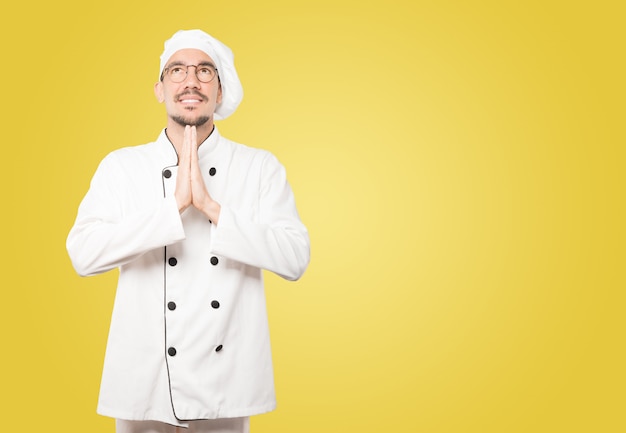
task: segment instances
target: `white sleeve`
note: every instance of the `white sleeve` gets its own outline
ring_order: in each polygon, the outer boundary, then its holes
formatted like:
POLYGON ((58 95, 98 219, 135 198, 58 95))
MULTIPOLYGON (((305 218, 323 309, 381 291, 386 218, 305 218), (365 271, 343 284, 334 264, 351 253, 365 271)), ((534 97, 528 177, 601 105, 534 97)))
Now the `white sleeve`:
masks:
POLYGON ((118 163, 114 154, 110 154, 100 164, 92 179, 89 190, 80 204, 76 220, 68 235, 66 246, 73 265, 79 275, 84 276, 102 273, 130 262, 148 251, 182 240, 185 236, 181 219, 175 199, 171 197, 155 201, 153 207, 128 211, 124 203, 128 201, 129 188, 133 187, 122 166, 118 163))
POLYGON ((302 276, 310 260, 310 242, 307 230, 298 215, 292 190, 287 181, 285 169, 274 156, 268 153, 263 161, 259 189, 259 210, 257 218, 252 218, 245 209, 233 209, 222 205, 218 224, 213 233, 211 248, 211 252, 252 266, 271 271, 288 280, 296 280, 302 276))

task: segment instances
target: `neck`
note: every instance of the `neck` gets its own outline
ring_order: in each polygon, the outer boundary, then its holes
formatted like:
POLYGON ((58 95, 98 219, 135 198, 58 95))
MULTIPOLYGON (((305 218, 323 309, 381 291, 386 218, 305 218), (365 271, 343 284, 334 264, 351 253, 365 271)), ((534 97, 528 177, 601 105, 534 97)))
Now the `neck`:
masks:
MULTIPOLYGON (((185 127, 171 120, 166 127, 166 134, 168 138, 173 145, 178 155, 180 155, 183 143, 184 129, 185 127)), ((214 122, 211 120, 196 128, 197 138, 197 147, 208 138, 213 131, 214 127, 214 122)))

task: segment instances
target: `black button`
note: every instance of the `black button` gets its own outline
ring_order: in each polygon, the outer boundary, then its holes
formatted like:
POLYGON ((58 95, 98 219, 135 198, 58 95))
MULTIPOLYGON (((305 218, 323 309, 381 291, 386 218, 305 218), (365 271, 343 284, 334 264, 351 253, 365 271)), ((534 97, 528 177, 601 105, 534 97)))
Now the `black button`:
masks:
POLYGON ((217 352, 221 351, 223 347, 222 345, 218 345, 215 350, 217 352))
POLYGON ((216 170, 213 166, 211 169, 210 167, 209 174, 210 176, 214 176, 216 174, 216 170))
POLYGON ((174 257, 172 257, 168 259, 168 262, 170 266, 176 266, 177 264, 177 259, 174 257))
POLYGON ((171 356, 175 356, 177 352, 175 348, 174 347, 170 347, 169 349, 168 347, 168 354, 171 356))
POLYGON ((173 310, 177 309, 175 308, 177 307, 175 302, 169 302, 167 305, 169 310, 173 311, 173 310))
POLYGON ((214 257, 211 257, 210 261, 212 265, 217 265, 219 261, 217 257, 213 256, 214 257))
POLYGON ((166 178, 170 178, 171 176, 171 171, 167 169, 163 171, 163 176, 166 178))
POLYGON ((215 309, 219 308, 220 307, 220 303, 217 301, 215 300, 211 302, 211 306, 215 309))

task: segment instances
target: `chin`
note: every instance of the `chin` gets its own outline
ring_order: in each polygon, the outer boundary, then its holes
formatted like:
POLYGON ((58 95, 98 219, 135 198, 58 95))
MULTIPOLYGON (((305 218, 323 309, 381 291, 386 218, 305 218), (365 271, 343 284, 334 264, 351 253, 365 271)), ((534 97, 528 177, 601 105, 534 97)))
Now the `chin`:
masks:
POLYGON ((182 126, 194 126, 198 127, 202 126, 211 120, 211 116, 201 116, 193 118, 182 116, 169 116, 173 121, 182 126))

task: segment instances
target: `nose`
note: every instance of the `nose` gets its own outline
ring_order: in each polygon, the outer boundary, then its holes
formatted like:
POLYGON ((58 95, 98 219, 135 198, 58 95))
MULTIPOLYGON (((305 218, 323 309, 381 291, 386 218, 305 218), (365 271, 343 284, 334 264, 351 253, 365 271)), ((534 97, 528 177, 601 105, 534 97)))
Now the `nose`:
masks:
POLYGON ((193 65, 188 65, 187 68, 187 74, 184 81, 186 89, 187 88, 200 88, 201 84, 197 77, 196 73, 197 69, 197 66, 193 65), (195 69, 189 69, 193 67, 195 69))

